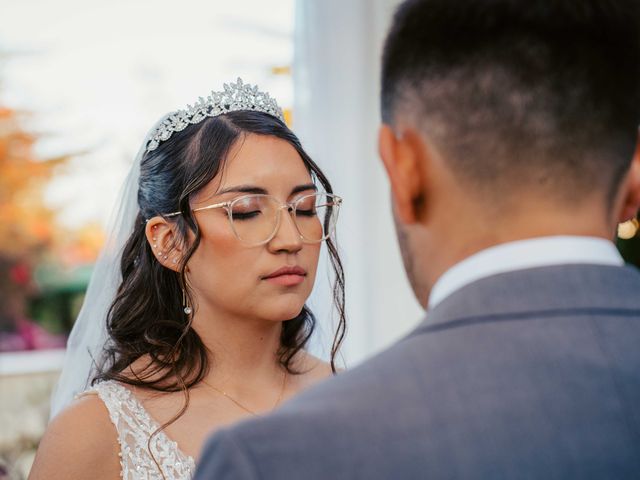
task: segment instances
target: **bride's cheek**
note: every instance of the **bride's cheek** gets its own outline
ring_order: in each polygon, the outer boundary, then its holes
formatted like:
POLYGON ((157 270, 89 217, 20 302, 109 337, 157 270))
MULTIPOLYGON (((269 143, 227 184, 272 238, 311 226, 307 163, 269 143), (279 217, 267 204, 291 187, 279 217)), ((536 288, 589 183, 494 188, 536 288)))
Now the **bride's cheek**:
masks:
POLYGON ((224 290, 232 289, 237 282, 239 276, 245 276, 250 273, 246 270, 245 262, 246 252, 243 254, 239 247, 237 239, 224 234, 202 235, 200 242, 189 263, 195 281, 201 283, 200 287, 204 289, 212 288, 220 288, 224 290))

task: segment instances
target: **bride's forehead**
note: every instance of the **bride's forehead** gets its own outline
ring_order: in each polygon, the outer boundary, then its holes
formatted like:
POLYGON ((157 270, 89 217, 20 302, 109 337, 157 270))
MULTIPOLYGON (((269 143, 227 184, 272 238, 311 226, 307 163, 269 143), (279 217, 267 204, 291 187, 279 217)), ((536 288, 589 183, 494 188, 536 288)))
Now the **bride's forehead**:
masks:
POLYGON ((244 140, 240 140, 230 151, 216 176, 201 191, 201 195, 212 196, 223 190, 239 186, 248 187, 255 187, 274 194, 282 192, 289 192, 297 186, 312 183, 312 178, 307 166, 295 148, 286 141, 275 137, 256 135, 248 135, 244 140))
POLYGON ((233 169, 270 167, 277 166, 284 167, 282 166, 295 167, 297 163, 299 167, 305 167, 302 159, 294 146, 287 141, 277 137, 264 135, 249 134, 242 137, 232 146, 227 157, 227 166, 233 169))
POLYGON ((230 152, 219 175, 223 189, 229 183, 247 182, 274 181, 284 182, 289 181, 307 181, 311 178, 308 169, 300 155, 294 147, 286 141, 276 137, 259 135, 248 135, 245 139, 238 142, 230 152))

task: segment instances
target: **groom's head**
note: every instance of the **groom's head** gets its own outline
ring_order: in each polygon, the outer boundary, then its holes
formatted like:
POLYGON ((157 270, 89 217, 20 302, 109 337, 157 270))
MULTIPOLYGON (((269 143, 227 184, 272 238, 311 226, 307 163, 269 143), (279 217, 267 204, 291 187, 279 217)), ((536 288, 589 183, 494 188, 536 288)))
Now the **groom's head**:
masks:
POLYGON ((557 234, 609 235, 619 219, 633 215, 640 205, 640 162, 635 154, 640 118, 640 9, 637 0, 544 0, 410 0, 399 6, 384 47, 382 71, 382 106, 383 126, 380 133, 380 151, 392 183, 396 218, 409 272, 420 300, 425 303, 432 282, 451 264, 484 247, 512 239, 557 234))

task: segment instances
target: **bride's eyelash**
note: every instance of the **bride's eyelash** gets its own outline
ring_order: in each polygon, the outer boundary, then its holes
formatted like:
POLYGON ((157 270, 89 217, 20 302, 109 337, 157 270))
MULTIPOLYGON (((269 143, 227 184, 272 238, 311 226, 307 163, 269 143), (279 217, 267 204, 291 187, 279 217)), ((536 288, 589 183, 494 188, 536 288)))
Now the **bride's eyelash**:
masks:
POLYGON ((257 217, 261 212, 259 211, 254 211, 250 212, 232 212, 233 220, 246 220, 257 217))
POLYGON ((297 208, 296 213, 299 215, 305 216, 312 217, 316 215, 316 210, 314 209, 306 209, 302 210, 297 208))

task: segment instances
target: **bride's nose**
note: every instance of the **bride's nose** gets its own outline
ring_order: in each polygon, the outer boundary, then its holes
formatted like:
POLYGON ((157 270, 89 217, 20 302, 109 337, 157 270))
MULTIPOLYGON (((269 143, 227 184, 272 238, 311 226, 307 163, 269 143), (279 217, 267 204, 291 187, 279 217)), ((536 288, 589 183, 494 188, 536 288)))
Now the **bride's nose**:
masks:
POLYGON ((280 220, 274 236, 268 244, 269 249, 274 252, 283 251, 291 252, 295 253, 301 249, 303 245, 302 239, 294 220, 293 214, 296 214, 289 209, 283 208, 280 212, 280 220))

